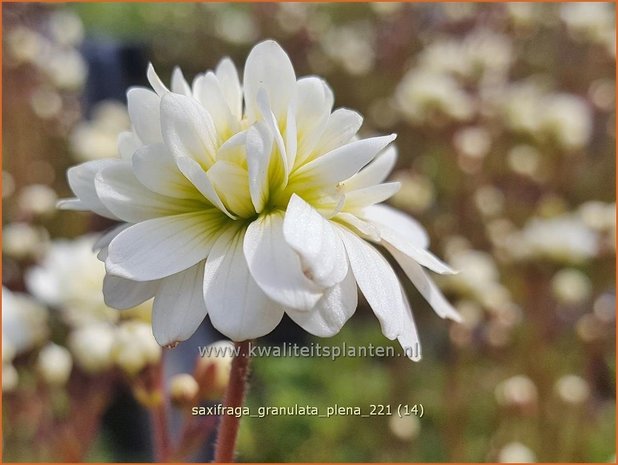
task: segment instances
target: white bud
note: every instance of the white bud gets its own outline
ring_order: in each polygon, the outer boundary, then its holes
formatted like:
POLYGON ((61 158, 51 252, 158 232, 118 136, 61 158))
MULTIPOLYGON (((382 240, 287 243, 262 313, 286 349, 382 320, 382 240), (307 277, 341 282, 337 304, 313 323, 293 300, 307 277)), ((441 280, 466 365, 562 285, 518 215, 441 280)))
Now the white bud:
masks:
POLYGON ((537 388, 530 378, 522 375, 517 375, 501 382, 501 383, 496 386, 495 393, 496 399, 498 403, 504 406, 523 406, 535 403, 537 399, 537 388))
POLYGON ((161 352, 161 348, 154 338, 150 325, 140 321, 128 321, 123 323, 117 328, 113 348, 113 355, 114 363, 129 375, 134 376, 148 365, 156 363, 160 360, 161 352))
POLYGON ((170 381, 170 397, 173 402, 178 405, 185 405, 194 401, 199 391, 199 385, 193 376, 189 374, 184 373, 182 374, 178 374, 173 376, 170 381))
POLYGON ((14 391, 17 386, 19 378, 18 372, 12 364, 8 363, 3 363, 2 368, 2 392, 10 392, 14 391))
POLYGON ((588 399, 590 392, 588 383, 582 378, 575 375, 565 375, 556 382, 555 390, 559 397, 565 402, 571 404, 580 404, 588 399))
POLYGON ((552 279, 551 283, 553 292, 558 301, 567 304, 573 305, 583 303, 590 297, 592 290, 592 284, 590 280, 585 274, 578 270, 574 269, 562 269, 552 279))
POLYGON ((113 362, 112 353, 114 342, 114 332, 111 326, 104 324, 95 324, 76 329, 69 335, 69 346, 77 364, 86 372, 92 374, 96 374, 111 368, 113 362))
POLYGON ((19 196, 18 203, 20 208, 24 213, 43 216, 51 214, 56 211, 56 207, 57 197, 53 189, 45 185, 39 184, 34 184, 23 188, 19 196))
POLYGON ((413 439, 418 436, 421 426, 419 419, 415 415, 401 416, 394 415, 389 418, 389 428, 392 434, 402 441, 408 441, 413 439))
POLYGON ((511 442, 503 447, 500 452, 498 458, 498 462, 503 463, 531 463, 536 461, 536 457, 533 451, 522 443, 516 442, 511 442))
POLYGON ((70 352, 65 348, 53 343, 49 343, 39 353, 37 361, 37 370, 46 383, 55 386, 61 386, 65 385, 71 373, 72 367, 72 358, 70 352))

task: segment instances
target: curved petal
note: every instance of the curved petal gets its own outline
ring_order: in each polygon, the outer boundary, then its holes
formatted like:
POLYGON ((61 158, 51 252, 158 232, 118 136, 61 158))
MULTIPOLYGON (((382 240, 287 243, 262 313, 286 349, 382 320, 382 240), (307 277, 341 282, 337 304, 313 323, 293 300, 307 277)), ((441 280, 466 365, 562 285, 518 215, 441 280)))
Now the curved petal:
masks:
POLYGON ((394 271, 382 255, 373 247, 343 227, 337 227, 347 252, 351 268, 360 289, 380 322, 381 328, 384 335, 391 340, 399 337, 402 325, 402 316, 405 310, 405 304, 402 296, 400 284, 394 271))
POLYGON ((117 144, 119 154, 121 159, 128 161, 131 161, 131 159, 136 150, 142 146, 143 144, 139 138, 134 132, 130 131, 123 131, 118 135, 117 144))
POLYGON ((342 188, 344 192, 350 192, 380 184, 386 179, 392 170, 397 160, 397 151, 396 147, 391 145, 381 153, 368 165, 352 177, 342 182, 342 188))
POLYGON ((192 91, 183 74, 181 69, 177 65, 172 72, 171 86, 172 92, 183 95, 188 96, 192 96, 192 91))
POLYGON ((401 295, 404 303, 404 307, 401 319, 401 331, 397 338, 404 351, 404 355, 414 361, 421 361, 421 350, 420 341, 410 305, 406 295, 401 288, 401 295))
POLYGON ((354 175, 390 143, 395 139, 396 135, 392 134, 388 136, 375 137, 356 141, 333 150, 315 159, 299 168, 294 174, 293 182, 311 185, 315 187, 330 187, 354 175))
POLYGON ((384 201, 391 197, 399 191, 401 186, 400 182, 389 182, 391 183, 386 183, 374 185, 351 191, 346 193, 345 196, 344 210, 356 210, 364 208, 384 201))
POLYGON ((258 218, 249 225, 245 236, 243 248, 249 269, 254 279, 267 296, 283 305, 302 310, 309 310, 315 305, 324 291, 303 274, 300 259, 296 253, 286 244, 283 233, 283 213, 275 212, 258 218))
POLYGON ((219 145, 216 129, 209 113, 194 98, 169 92, 161 100, 161 127, 163 139, 175 158, 188 157, 199 163, 206 169, 216 160, 216 151, 219 145))
POLYGON ((152 88, 160 98, 164 95, 169 92, 169 90, 162 81, 156 72, 152 63, 149 63, 147 70, 147 78, 152 88))
POLYGON ((248 188, 249 182, 249 176, 248 171, 235 163, 224 160, 218 160, 209 170, 207 175, 222 201, 228 210, 241 217, 247 217, 251 216, 255 213, 248 188))
POLYGON ((374 205, 364 209, 362 213, 362 217, 380 229, 388 228, 393 230, 417 246, 426 249, 429 245, 429 236, 421 224, 411 217, 391 207, 384 205, 374 205))
POLYGON ((246 114, 250 122, 257 120, 259 112, 257 102, 258 89, 262 88, 266 91, 271 107, 277 121, 282 122, 286 120, 288 107, 294 96, 296 89, 296 76, 291 61, 283 49, 275 41, 267 40, 256 45, 251 51, 246 61, 243 80, 246 114))
POLYGON ((308 332, 319 337, 331 337, 338 333, 344 325, 354 313, 356 309, 358 301, 358 292, 356 282, 350 268, 343 281, 328 289, 323 296, 318 302, 315 307, 308 311, 300 311, 292 309, 287 309, 286 312, 291 319, 308 332))
POLYGON ((166 145, 162 144, 155 144, 143 146, 136 151, 132 159, 132 163, 133 171, 137 179, 145 186, 152 191, 165 196, 183 199, 191 198, 196 199, 200 197, 199 193, 186 177, 180 172, 174 159, 166 145))
POLYGON ((303 273, 319 286, 325 288, 330 287, 342 281, 348 272, 348 264, 344 246, 334 227, 305 201, 293 193, 287 208, 283 224, 283 234, 287 243, 300 257, 303 273))
POLYGON ((148 281, 162 278, 187 269, 207 257, 212 245, 225 226, 227 218, 215 209, 165 217, 141 222, 123 231, 110 243, 106 263, 107 273, 138 281, 148 281))
POLYGON ((134 223, 157 217, 172 215, 203 209, 205 205, 199 201, 175 199, 158 194, 144 187, 135 176, 129 163, 116 163, 99 171, 95 179, 96 193, 103 204, 117 217, 127 222, 134 223))
POLYGON ((349 143, 361 127, 363 120, 362 116, 356 112, 352 110, 344 108, 339 108, 332 113, 329 117, 325 128, 310 158, 314 158, 318 156, 329 152, 344 145, 349 143))
POLYGON ((219 238, 214 245, 206 262, 204 282, 204 296, 212 324, 220 332, 234 341, 242 341, 262 336, 271 332, 280 322, 284 312, 283 307, 267 297, 253 279, 248 269, 243 250, 243 241, 245 230, 230 230, 219 238))
POLYGON ((273 137, 271 133, 264 123, 258 122, 247 131, 246 146, 249 177, 249 184, 251 199, 257 213, 261 213, 269 197, 269 164, 272 151, 273 141, 273 137))
POLYGON ((128 108, 130 119, 136 133, 142 142, 149 144, 158 143, 162 141, 160 108, 161 98, 154 92, 145 88, 136 87, 131 89, 127 92, 128 108))
POLYGON ((447 318, 458 322, 462 322, 462 318, 455 308, 447 301, 437 286, 418 263, 414 260, 386 243, 386 247, 399 264, 408 277, 421 294, 434 310, 441 318, 447 318))
POLYGON ((240 129, 240 119, 233 116, 226 99, 221 89, 219 81, 213 72, 209 72, 204 75, 198 77, 194 83, 194 94, 196 99, 207 109, 212 118, 218 134, 221 140, 226 140, 240 129))
POLYGON ((220 86, 232 115, 239 121, 242 117, 242 91, 237 70, 232 61, 228 58, 225 58, 220 61, 215 70, 215 74, 219 82, 220 86))
POLYGON ((103 292, 105 304, 110 307, 121 310, 129 309, 138 305, 153 297, 159 288, 160 280, 141 282, 134 281, 107 274, 106 275, 103 281, 103 292))
POLYGON ((153 333, 156 340, 160 345, 173 347, 177 343, 188 339, 197 329, 207 314, 206 306, 204 302, 203 291, 204 262, 199 262, 194 266, 184 271, 168 277, 162 281, 154 299, 152 318, 153 333))
POLYGON ((66 201, 59 203, 59 208, 70 209, 90 210, 101 216, 113 219, 119 218, 107 208, 98 197, 95 186, 95 178, 100 171, 108 167, 117 165, 120 161, 107 159, 109 160, 97 160, 86 162, 68 169, 67 176, 69 185, 74 194, 79 198, 79 205, 74 202, 72 204, 66 201))

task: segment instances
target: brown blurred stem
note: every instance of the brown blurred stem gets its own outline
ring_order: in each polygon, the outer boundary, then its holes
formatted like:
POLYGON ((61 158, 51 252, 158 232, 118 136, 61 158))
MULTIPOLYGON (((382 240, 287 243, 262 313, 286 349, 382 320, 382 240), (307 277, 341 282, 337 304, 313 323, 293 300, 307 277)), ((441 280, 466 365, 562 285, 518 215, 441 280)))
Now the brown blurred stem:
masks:
POLYGON ((154 449, 155 449, 155 460, 158 462, 168 462, 170 458, 170 453, 171 447, 168 426, 168 418, 166 404, 166 399, 164 393, 164 386, 163 353, 160 362, 157 366, 154 374, 155 378, 152 402, 150 409, 152 425, 154 449))
MULTIPOLYGON (((236 355, 233 360, 231 370, 230 377, 224 400, 224 406, 234 408, 243 406, 247 385, 250 357, 249 355, 250 341, 235 342, 236 355)), ((220 422, 216 447, 214 461, 220 463, 230 463, 234 461, 235 446, 241 417, 233 415, 226 415, 224 411, 220 422)))

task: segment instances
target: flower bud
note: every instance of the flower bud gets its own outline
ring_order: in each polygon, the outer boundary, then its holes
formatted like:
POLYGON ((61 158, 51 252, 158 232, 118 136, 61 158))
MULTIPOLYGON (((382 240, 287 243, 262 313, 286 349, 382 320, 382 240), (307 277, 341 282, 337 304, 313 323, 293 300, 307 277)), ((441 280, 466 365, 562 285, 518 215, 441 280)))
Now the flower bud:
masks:
POLYGON ((131 377, 137 374, 148 365, 157 363, 160 359, 161 353, 161 348, 157 343, 153 335, 149 324, 138 321, 128 321, 121 324, 116 331, 113 347, 113 362, 131 377))
POLYGON ((193 376, 189 374, 184 373, 182 374, 178 374, 173 376, 170 381, 170 397, 172 402, 177 406, 189 406, 194 404, 200 388, 197 382, 193 376))
POLYGON ((228 385, 233 357, 234 345, 229 341, 218 341, 208 346, 204 354, 198 361, 195 371, 195 378, 200 388, 200 398, 207 399, 218 399, 222 397, 228 385))
POLYGON ((99 373, 111 368, 113 360, 112 357, 112 352, 114 341, 114 332, 111 326, 104 324, 96 324, 76 329, 69 337, 69 347, 73 355, 78 366, 88 373, 93 374, 99 373))
POLYGON ((72 368, 72 358, 70 352, 65 348, 53 343, 49 343, 39 353, 37 361, 37 370, 45 382, 52 386, 61 386, 65 385, 69 378, 72 368))
POLYGON ((511 442, 503 447, 500 451, 498 458, 498 462, 505 463, 531 463, 536 461, 536 457, 533 451, 523 444, 518 442, 511 442))

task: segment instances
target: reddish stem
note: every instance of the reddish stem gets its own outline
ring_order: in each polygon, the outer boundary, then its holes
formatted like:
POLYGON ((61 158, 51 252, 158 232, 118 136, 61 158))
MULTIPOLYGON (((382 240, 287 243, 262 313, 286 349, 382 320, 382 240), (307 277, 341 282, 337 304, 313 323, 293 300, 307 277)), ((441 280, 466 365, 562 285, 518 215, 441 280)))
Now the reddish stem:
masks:
MULTIPOLYGON (((231 370, 230 377, 224 400, 224 407, 243 407, 246 390, 250 359, 249 355, 250 341, 235 342, 236 355, 233 360, 231 370)), ((224 414, 220 421, 214 461, 220 463, 230 463, 234 461, 235 446, 241 417, 237 416, 224 414)))

